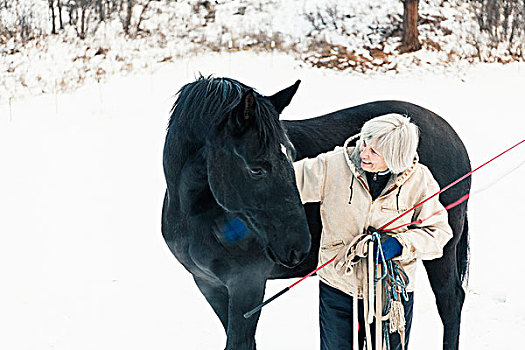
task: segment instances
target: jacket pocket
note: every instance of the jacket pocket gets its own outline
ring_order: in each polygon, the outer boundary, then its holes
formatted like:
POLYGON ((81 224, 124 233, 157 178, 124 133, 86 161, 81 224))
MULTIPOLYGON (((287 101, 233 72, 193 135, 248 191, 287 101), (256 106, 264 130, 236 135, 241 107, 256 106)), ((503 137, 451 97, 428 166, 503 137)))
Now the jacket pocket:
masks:
POLYGON ((402 206, 401 205, 398 209, 395 205, 389 204, 383 204, 381 207, 381 211, 384 212, 390 213, 395 212, 402 213, 407 211, 408 209, 402 206))
POLYGON ((331 242, 322 246, 321 249, 321 251, 326 252, 334 250, 340 248, 345 244, 343 240, 336 240, 338 241, 331 242))

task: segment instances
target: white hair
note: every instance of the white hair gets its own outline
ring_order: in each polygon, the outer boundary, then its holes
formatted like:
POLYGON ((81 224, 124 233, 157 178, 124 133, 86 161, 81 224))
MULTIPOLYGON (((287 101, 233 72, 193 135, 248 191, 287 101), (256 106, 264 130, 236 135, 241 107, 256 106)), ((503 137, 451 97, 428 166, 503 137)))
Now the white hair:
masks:
POLYGON ((373 118, 365 123, 361 130, 361 137, 357 144, 359 148, 364 139, 368 145, 373 146, 374 150, 379 153, 383 157, 388 168, 395 174, 401 173, 410 167, 415 157, 419 139, 419 131, 417 126, 410 122, 410 118, 399 114, 392 113, 373 118))

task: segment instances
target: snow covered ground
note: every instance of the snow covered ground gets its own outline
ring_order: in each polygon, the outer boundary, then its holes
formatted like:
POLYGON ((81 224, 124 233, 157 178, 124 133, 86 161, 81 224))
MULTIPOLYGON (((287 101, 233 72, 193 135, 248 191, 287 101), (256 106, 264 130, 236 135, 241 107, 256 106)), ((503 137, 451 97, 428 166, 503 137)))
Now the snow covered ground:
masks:
MULTIPOLYGON (((166 248, 160 233, 160 215, 165 185, 161 161, 165 130, 174 95, 183 84, 191 82, 198 73, 230 76, 257 88, 262 94, 271 94, 299 79, 303 81, 296 96, 282 117, 289 119, 313 117, 342 108, 378 99, 402 99, 419 104, 443 116, 456 130, 465 142, 475 167, 524 138, 525 124, 522 110, 525 64, 482 65, 454 74, 416 73, 358 75, 307 67, 285 55, 232 54, 193 56, 175 60, 155 73, 111 78, 105 83, 87 85, 72 93, 43 95, 0 104, 0 308, 0 348, 18 350, 49 349, 222 349, 226 340, 221 325, 187 273, 166 248)), ((523 179, 525 167, 520 167, 490 188, 473 196, 469 204, 469 215, 472 255, 470 283, 463 314, 460 349, 514 349, 520 342, 525 328, 522 257, 525 238, 520 220, 523 216, 523 179)), ((256 340, 260 349, 318 349, 317 280, 314 276, 263 309, 256 340)), ((420 268, 417 284, 414 322, 411 338, 411 349, 441 349, 442 328, 424 271, 420 268)), ((525 161, 525 144, 474 174, 473 193, 481 190, 525 161)), ((290 280, 268 282, 267 297, 290 284, 290 280)))

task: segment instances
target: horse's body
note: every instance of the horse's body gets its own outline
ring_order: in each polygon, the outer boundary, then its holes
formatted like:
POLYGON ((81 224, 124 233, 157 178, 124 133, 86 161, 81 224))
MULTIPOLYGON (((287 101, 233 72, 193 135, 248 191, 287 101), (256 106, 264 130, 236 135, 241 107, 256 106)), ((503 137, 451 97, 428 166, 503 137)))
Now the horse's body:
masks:
MULTIPOLYGON (((295 184, 292 163, 285 153, 295 147, 297 159, 312 157, 341 145, 350 136, 358 133, 363 123, 376 116, 391 113, 407 114, 420 128, 421 136, 418 152, 422 163, 428 166, 442 188, 470 170, 470 163, 464 146, 455 132, 442 118, 419 106, 399 101, 384 101, 369 103, 308 120, 276 122, 278 115, 289 103, 298 87, 298 83, 270 97, 263 97, 244 85, 228 79, 201 79, 182 88, 170 119, 164 153, 165 174, 168 186, 163 209, 163 235, 171 251, 193 276, 197 285, 221 320, 227 334, 226 349, 255 349, 254 338, 259 312, 247 320, 241 316, 263 301, 266 280, 273 278, 300 277, 316 268, 321 230, 319 204, 301 205, 295 184), (236 239, 225 239, 223 222, 239 217, 250 229, 236 239), (202 92, 198 88, 203 84, 207 86, 202 92)), ((467 268, 467 231, 466 202, 449 211, 449 221, 455 236, 446 246, 442 258, 424 262, 444 327, 444 349, 458 349, 460 318, 464 295, 461 283, 467 268)), ((471 182, 468 178, 442 194, 439 199, 446 206, 469 191, 471 182)))

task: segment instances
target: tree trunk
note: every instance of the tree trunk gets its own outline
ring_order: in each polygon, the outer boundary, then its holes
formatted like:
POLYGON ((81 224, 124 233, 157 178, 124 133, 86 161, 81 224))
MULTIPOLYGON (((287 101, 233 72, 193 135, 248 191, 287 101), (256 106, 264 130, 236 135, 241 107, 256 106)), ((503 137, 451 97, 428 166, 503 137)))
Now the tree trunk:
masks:
POLYGON ((416 51, 422 48, 418 38, 419 33, 417 28, 418 20, 418 8, 419 0, 404 0, 403 27, 402 50, 404 52, 409 52, 416 51))
POLYGON ((127 7, 126 16, 124 22, 124 30, 126 34, 129 34, 129 32, 131 21, 132 16, 133 0, 127 0, 127 7))
POLYGON ((49 7, 51 12, 51 18, 52 30, 52 34, 55 35, 57 34, 55 22, 56 17, 55 12, 54 4, 54 0, 48 0, 49 7))
POLYGON ((71 4, 70 3, 68 7, 69 9, 69 25, 73 25, 76 24, 78 15, 77 8, 71 4))
POLYGON ((141 27, 140 29, 141 24, 144 19, 145 14, 148 8, 152 1, 156 1, 154 0, 148 0, 146 4, 145 5, 144 4, 142 9, 137 23, 136 30, 137 33, 141 31, 141 27))
POLYGON ((96 2, 96 6, 99 13, 99 20, 100 22, 104 22, 105 18, 105 14, 104 5, 102 0, 97 0, 96 2))
POLYGON ((62 0, 58 0, 57 2, 58 8, 58 13, 60 26, 60 30, 62 30, 64 29, 62 13, 62 0))
POLYGON ((81 10, 81 20, 80 39, 82 39, 82 40, 86 38, 86 9, 84 6, 81 10))

